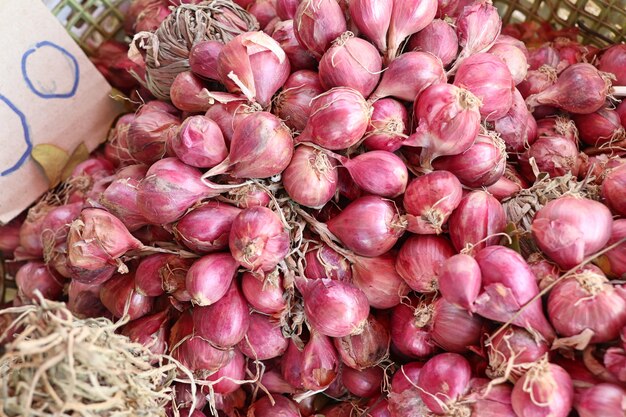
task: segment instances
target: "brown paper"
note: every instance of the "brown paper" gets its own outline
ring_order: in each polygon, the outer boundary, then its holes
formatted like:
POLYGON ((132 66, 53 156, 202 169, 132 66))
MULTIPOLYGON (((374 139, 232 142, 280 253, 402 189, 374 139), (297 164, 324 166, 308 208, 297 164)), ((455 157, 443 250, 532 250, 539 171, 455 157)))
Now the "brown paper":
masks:
POLYGON ((1 46, 0 51, 0 223, 6 223, 30 205, 49 188, 49 181, 45 172, 30 155, 36 145, 48 144, 53 145, 72 155, 82 142, 90 152, 104 141, 113 119, 122 111, 123 106, 110 97, 111 87, 96 69, 62 26, 40 0, 0 1, 0 34, 1 46))

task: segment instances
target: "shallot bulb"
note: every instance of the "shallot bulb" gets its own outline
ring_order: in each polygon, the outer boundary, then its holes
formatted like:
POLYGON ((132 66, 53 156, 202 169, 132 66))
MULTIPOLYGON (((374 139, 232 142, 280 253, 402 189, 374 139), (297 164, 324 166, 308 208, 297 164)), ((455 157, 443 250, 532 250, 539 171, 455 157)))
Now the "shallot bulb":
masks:
POLYGON ((247 11, 256 18, 260 26, 264 31, 272 21, 277 17, 276 8, 276 0, 253 0, 246 8, 247 11))
POLYGON ((438 346, 449 352, 463 353, 473 346, 477 346, 483 331, 483 321, 480 316, 471 314, 463 308, 453 305, 441 297, 434 302, 434 306, 431 330, 431 337, 438 346))
POLYGON ((348 171, 356 184, 365 192, 383 197, 394 198, 404 193, 408 180, 408 170, 403 160, 398 157, 394 153, 382 150, 376 150, 363 153, 351 159, 338 155, 335 156, 348 171))
POLYGON ((549 66, 553 68, 557 67, 560 61, 559 53, 553 45, 547 43, 539 47, 529 50, 529 56, 528 61, 530 70, 536 70, 544 66, 549 66))
POLYGON ((271 113, 262 111, 251 114, 236 124, 230 144, 230 153, 226 159, 203 175, 203 180, 216 175, 227 173, 236 178, 267 178, 279 174, 288 166, 293 154, 293 140, 290 130, 282 123, 280 119, 271 113))
POLYGON ((329 157, 327 153, 312 147, 303 145, 297 147, 290 163, 283 173, 283 185, 289 197, 297 203, 304 206, 314 208, 322 208, 335 194, 337 189, 338 177, 335 159, 329 157))
POLYGON ((208 253, 222 250, 228 247, 228 241, 232 223, 236 216, 240 214, 241 209, 228 204, 215 201, 207 201, 185 214, 173 227, 173 231, 178 241, 196 253, 208 253))
POLYGON ((196 43, 190 50, 189 61, 190 68, 192 72, 202 77, 218 81, 221 79, 217 69, 218 65, 218 57, 224 46, 224 43, 216 40, 208 40, 196 43))
POLYGON ((208 110, 210 103, 204 94, 205 85, 202 79, 190 71, 185 71, 178 74, 175 78, 170 88, 170 99, 176 108, 182 111, 189 112, 204 112, 208 110))
POLYGON ((602 204, 592 200, 570 196, 565 196, 550 202, 537 212, 532 223, 532 233, 540 249, 563 269, 569 269, 581 263, 586 257, 603 248, 610 238, 612 223, 612 216, 608 208, 602 204))
POLYGON ((122 328, 121 333, 126 336, 134 342, 140 343, 146 347, 154 354, 165 354, 167 346, 167 337, 169 330, 169 314, 167 310, 164 310, 151 315, 142 317, 127 324, 122 328))
POLYGON ((487 344, 487 351, 489 362, 489 366, 487 370, 487 375, 492 378, 496 378, 505 376, 513 383, 519 379, 533 363, 539 360, 549 352, 549 346, 545 341, 536 339, 532 334, 525 330, 516 326, 512 326, 505 331, 499 333, 491 340, 487 344))
POLYGON ((503 141, 508 152, 519 153, 524 151, 535 141, 537 133, 537 124, 534 118, 527 108, 524 99, 516 88, 513 93, 513 99, 511 107, 505 116, 494 121, 494 129, 500 136, 503 141))
POLYGON ((463 198, 450 217, 448 222, 451 240, 456 250, 460 251, 466 248, 468 245, 476 250, 480 250, 484 247, 497 244, 500 238, 497 234, 503 232, 506 226, 506 215, 503 207, 498 200, 488 193, 484 191, 472 191, 463 198))
POLYGON ((275 105, 276 113, 291 128, 298 131, 302 131, 305 127, 311 111, 311 101, 325 91, 320 83, 318 73, 310 70, 301 70, 295 72, 290 75, 276 99, 275 105))
POLYGON ((67 244, 68 250, 68 264, 73 273, 71 277, 84 283, 90 283, 98 280, 102 282, 109 278, 114 270, 113 266, 117 266, 120 271, 127 271, 126 267, 119 258, 128 251, 135 249, 140 249, 144 246, 140 241, 133 237, 120 220, 103 209, 93 208, 85 208, 81 213, 78 219, 72 222, 68 236, 67 244))
POLYGON ((432 318, 434 306, 431 300, 418 300, 412 299, 410 304, 399 304, 392 310, 391 323, 391 338, 393 346, 398 352, 404 356, 411 358, 425 358, 431 356, 437 349, 436 345, 432 337, 431 332, 432 318))
POLYGON ((316 332, 331 337, 344 337, 361 333, 365 325, 369 314, 369 306, 367 298, 363 292, 350 283, 325 279, 316 279, 303 282, 299 287, 304 299, 304 309, 307 321, 316 332))
POLYGON ((598 146, 620 140, 626 139, 626 132, 621 124, 620 115, 614 110, 607 108, 603 108, 593 113, 589 114, 574 115, 573 119, 578 130, 581 141, 591 146, 598 146))
POLYGON ((618 337, 620 331, 626 324, 626 301, 602 273, 600 269, 592 265, 588 265, 567 278, 558 282, 550 293, 547 304, 548 315, 555 329, 560 336, 568 337, 572 343, 580 343, 580 348, 584 348, 588 342, 599 343, 608 342, 618 337))
POLYGON ((44 298, 51 300, 58 300, 63 293, 63 284, 46 266, 43 262, 35 261, 29 261, 19 268, 15 276, 15 281, 17 285, 19 297, 24 301, 29 300, 38 301, 37 292, 44 298))
POLYGON ((471 376, 471 370, 469 362, 461 355, 454 353, 443 353, 433 357, 425 363, 419 374, 417 385, 420 389, 419 395, 422 400, 431 411, 437 414, 444 414, 450 406, 453 406, 467 390, 471 376))
POLYGON ((423 363, 421 362, 411 362, 400 367, 393 377, 391 384, 391 392, 389 396, 387 414, 383 414, 384 417, 402 417, 411 415, 422 416, 431 412, 420 398, 419 393, 420 389, 416 386, 423 363))
POLYGON ((626 46, 623 44, 615 44, 606 50, 602 55, 598 63, 598 69, 601 71, 613 74, 616 78, 615 85, 622 86, 626 86, 626 73, 624 70, 624 65, 626 65, 626 46))
MULTIPOLYGON (((612 274, 618 277, 626 278, 626 242, 625 242, 605 254, 607 260, 612 274)), ((611 234, 608 244, 611 245, 622 239, 626 238, 626 219, 618 219, 613 222, 611 234)))
POLYGON ((433 161, 433 167, 438 170, 445 170, 455 175, 464 186, 474 188, 486 187, 492 185, 503 176, 505 169, 507 156, 504 142, 496 132, 490 131, 485 131, 477 136, 475 143, 461 154, 448 156, 443 156, 433 161))
POLYGON ((606 98, 609 93, 611 86, 610 79, 604 74, 598 71, 593 65, 586 63, 576 63, 566 68, 559 76, 555 84, 536 94, 529 96, 526 100, 527 105, 532 109, 540 105, 547 105, 556 107, 571 113, 580 114, 588 114, 597 111, 605 105, 606 98))
POLYGON ((68 299, 67 303, 68 309, 78 317, 82 318, 89 317, 100 317, 107 316, 110 314, 107 309, 102 303, 100 299, 100 290, 103 284, 84 284, 77 280, 71 280, 67 290, 68 294, 68 299))
POLYGON ((408 120, 408 113, 404 105, 398 101, 390 98, 387 98, 375 101, 372 105, 373 110, 370 122, 365 135, 363 143, 366 148, 370 150, 382 150, 392 152, 397 151, 402 145, 407 136, 409 123, 408 120))
POLYGON ((395 253, 389 252, 385 254, 374 258, 355 256, 353 260, 352 273, 352 281, 354 285, 362 290, 368 299, 370 305, 375 308, 384 309, 393 307, 400 303, 402 298, 408 294, 410 289, 403 278, 398 273, 395 266, 396 258, 395 253))
POLYGON ((371 41, 381 53, 385 53, 387 49, 387 34, 390 24, 394 0, 355 0, 349 2, 349 10, 352 21, 356 26, 361 34, 371 41))
POLYGON ((294 24, 293 20, 284 20, 276 23, 271 35, 273 39, 277 41, 287 56, 291 65, 291 71, 304 70, 311 70, 316 68, 317 62, 315 58, 298 42, 295 35, 294 24))
POLYGON ((626 391, 617 385, 607 383, 603 383, 586 389, 577 395, 575 399, 575 407, 580 417, 595 417, 599 416, 610 417, 622 417, 626 412, 626 391))
POLYGON ((446 238, 440 236, 424 235, 412 236, 405 241, 396 258, 396 270, 400 275, 412 289, 421 293, 429 293, 437 291, 438 287, 438 277, 441 266, 446 260, 455 254, 454 248, 446 238))
POLYGON ((347 30, 346 20, 343 11, 336 0, 303 0, 297 8, 293 23, 294 27, 295 35, 299 43, 312 54, 318 61, 334 40, 347 30))
POLYGON ((370 95, 378 83, 382 66, 382 60, 376 48, 370 43, 362 39, 354 37, 353 32, 345 32, 333 42, 332 46, 324 53, 319 64, 319 76, 323 87, 327 90, 334 87, 345 86, 355 89, 365 97, 370 95))
POLYGON ((391 61, 382 76, 379 84, 375 91, 368 97, 370 102, 386 97, 391 96, 397 99, 412 102, 427 88, 432 85, 446 82, 446 77, 442 62, 438 57, 428 52, 406 52, 391 61))
POLYGON ((128 230, 132 232, 148 224, 148 220, 143 216, 137 202, 138 192, 137 188, 140 181, 147 173, 148 168, 143 165, 129 165, 119 170, 115 175, 115 179, 100 196, 99 200, 100 204, 124 223, 128 230))
POLYGON ((243 94, 251 101, 255 101, 264 107, 268 106, 274 93, 284 84, 290 73, 290 64, 284 51, 276 41, 263 32, 246 32, 234 38, 224 46, 219 55, 217 69, 222 82, 230 92, 243 94))
POLYGON ((455 22, 460 45, 462 49, 457 60, 456 66, 461 63, 467 58, 478 53, 488 50, 496 41, 500 33, 502 23, 497 10, 489 0, 482 0, 470 4, 462 9, 455 22))
POLYGON ((273 211, 265 207, 252 207, 244 210, 234 219, 230 232, 229 245, 233 257, 244 267, 253 271, 268 272, 274 269, 279 262, 288 254, 290 240, 281 220, 273 211))
MULTIPOLYGON (((221 350, 214 347, 208 342, 198 336, 193 336, 180 343, 174 343, 171 355, 185 366, 192 371, 195 377, 201 379, 205 379, 227 365, 232 359, 234 355, 234 350, 221 350)), ((183 319, 190 320, 188 316, 182 316, 179 320, 183 319)))
POLYGON ((206 116, 198 115, 187 118, 181 125, 177 135, 173 137, 170 143, 172 149, 181 161, 188 165, 200 168, 210 168, 222 162, 228 155, 228 150, 222 133, 218 125, 212 120, 206 116))
POLYGON ((166 155, 166 148, 167 144, 176 133, 180 123, 179 117, 174 113, 175 109, 164 106, 160 107, 144 105, 138 112, 134 119, 130 124, 127 135, 128 151, 132 158, 138 162, 149 164, 159 160, 166 155))
POLYGON ((246 361, 244 355, 238 350, 234 348, 232 359, 222 367, 219 370, 207 377, 207 381, 216 382, 211 387, 214 392, 218 394, 228 394, 237 390, 241 386, 241 381, 245 379, 246 371, 246 361))
POLYGON ((530 163, 530 159, 533 158, 539 171, 546 173, 553 178, 562 176, 567 174, 578 175, 579 171, 578 150, 577 143, 570 140, 562 136, 541 136, 523 153, 519 157, 520 172, 529 180, 533 180, 535 176, 533 169, 530 163))
POLYGON ((296 10, 299 4, 299 0, 276 0, 276 12, 278 17, 284 21, 285 20, 291 19, 295 16, 296 10))
POLYGON ((148 169, 145 178, 141 180, 137 186, 137 204, 143 216, 150 222, 157 225, 170 223, 178 219, 192 206, 201 199, 212 197, 220 193, 209 189, 201 180, 202 175, 200 171, 185 164, 176 158, 165 158, 156 162, 148 169))
POLYGON ((310 141, 329 150, 337 150, 349 148, 359 142, 367 130, 372 110, 361 94, 357 91, 348 87, 336 87, 314 98, 311 102, 311 111, 310 116, 300 137, 299 141, 310 141))
POLYGON ((457 177, 448 171, 438 170, 413 179, 409 184, 404 194, 403 204, 407 214, 408 228, 410 232, 421 234, 440 234, 449 217, 459 204, 462 197, 462 187, 457 177))
POLYGON ((144 296, 135 291, 134 286, 134 277, 130 274, 117 274, 105 283, 103 285, 100 290, 100 299, 102 303, 111 313, 114 317, 119 318, 126 316, 131 320, 136 320, 150 313, 152 309, 154 299, 150 297, 144 296))
POLYGON ((248 302, 253 308, 261 313, 273 315, 279 313, 287 307, 284 290, 281 277, 280 276, 275 280, 267 278, 263 282, 251 273, 246 272, 242 276, 241 280, 242 292, 248 302))
POLYGON ((501 58, 495 55, 484 53, 479 53, 466 58, 459 66, 454 79, 454 84, 458 86, 466 89, 473 93, 482 103, 479 110, 482 117, 489 121, 494 121, 503 117, 508 113, 513 102, 513 91, 515 87, 512 76, 508 68, 501 58))
POLYGON ((248 416, 251 417, 301 417, 301 413, 299 412, 297 404, 288 398, 281 395, 274 395, 272 398, 265 396, 253 403, 248 410, 248 416))
POLYGON ((325 278, 342 281, 351 282, 352 278, 352 274, 351 263, 344 257, 325 244, 322 244, 306 252, 305 256, 306 264, 304 271, 307 278, 318 279, 325 278))
POLYGON ((386 62, 389 63, 397 56, 401 45, 405 39, 411 35, 420 31, 432 22, 436 14, 438 5, 437 0, 422 0, 418 1, 408 0, 394 0, 389 28, 387 35, 387 49, 385 54, 386 62))
POLYGON ((517 85, 517 87, 522 95, 525 99, 534 94, 538 94, 557 82, 558 75, 555 68, 547 65, 543 65, 539 69, 533 70, 529 70, 527 73, 526 79, 517 85))
POLYGON ((366 369, 377 365, 387 357, 391 340, 389 332, 385 325, 373 315, 370 315, 367 320, 362 332, 356 335, 351 335, 340 338, 334 338, 333 342, 341 360, 348 367, 359 370, 366 369))
POLYGON ((327 222, 328 229, 341 240, 346 247, 359 255, 371 257, 380 256, 391 249, 406 229, 406 221, 399 214, 393 202, 377 196, 365 196, 353 201, 340 213, 327 222))
POLYGON ((201 306, 207 306, 213 304, 222 298, 227 292, 236 274, 238 266, 237 261, 228 253, 217 253, 206 255, 195 261, 186 274, 186 288, 191 296, 191 301, 195 304, 201 306))
POLYGON ((235 126, 242 120, 258 109, 258 107, 246 105, 247 101, 244 96, 243 98, 229 100, 222 102, 218 101, 209 108, 205 114, 205 116, 213 120, 220 127, 227 145, 231 142, 235 126))
POLYGON ((479 265, 472 256, 464 254, 458 254, 452 256, 443 262, 439 270, 438 280, 439 290, 443 298, 453 305, 463 308, 468 311, 473 311, 473 304, 480 292, 481 283, 482 277, 479 265))
POLYGON ((533 334, 537 338, 541 337, 550 342, 554 337, 554 331, 545 317, 540 298, 531 302, 539 293, 536 279, 525 260, 517 252, 503 246, 488 246, 477 253, 475 258, 481 270, 482 282, 482 292, 474 303, 475 312, 488 319, 503 322, 513 319, 512 323, 524 328, 533 334))
POLYGON ((421 165, 425 168, 430 168, 432 159, 445 155, 457 155, 468 149, 474 142, 479 132, 480 126, 480 100, 468 90, 447 83, 441 83, 430 86, 419 95, 414 105, 414 119, 418 124, 417 131, 406 140, 405 145, 410 146, 421 147, 420 154, 421 165))
POLYGON ((236 282, 232 282, 226 293, 213 304, 206 306, 195 306, 192 311, 192 315, 194 324, 194 334, 211 343, 214 347, 223 348, 228 348, 233 346, 240 342, 247 333, 250 322, 249 316, 250 316, 248 305, 239 288, 236 282))
POLYGON ((135 270, 135 289, 139 294, 153 297, 157 297, 165 293, 163 286, 162 270, 169 268, 170 266, 168 260, 175 255, 161 254, 155 254, 143 258, 135 270))
POLYGON ((517 416, 527 416, 564 417, 568 416, 572 408, 574 393, 572 381, 568 373, 560 366, 550 363, 545 359, 534 364, 515 384, 512 393, 512 406, 517 416))
POLYGON ((272 318, 258 313, 251 313, 249 319, 249 327, 245 339, 240 342, 239 347, 242 352, 249 358, 256 360, 265 360, 281 356, 287 350, 288 346, 289 340, 284 337, 281 330, 280 324, 273 322, 272 318))
POLYGON ((336 351, 329 337, 322 334, 314 330, 312 330, 310 339, 306 345, 302 353, 302 382, 305 389, 317 391, 328 387, 334 381, 338 374, 340 362, 336 351))
POLYGON ((612 169, 611 169, 604 173, 606 175, 602 183, 601 194, 609 207, 614 213, 622 216, 626 216, 626 199, 624 192, 626 185, 626 164, 622 164, 612 169))
POLYGON ((419 32, 411 36, 408 45, 409 50, 428 52, 438 57, 441 61, 443 66, 446 67, 456 59, 458 51, 458 38, 454 28, 447 22, 441 19, 434 19, 429 25, 419 32))
POLYGON ((528 52, 524 43, 512 37, 505 35, 500 35, 492 47, 487 51, 501 58, 507 66, 513 78, 514 85, 516 85, 523 81, 526 78, 528 66, 527 60, 528 52))
POLYGON ((377 366, 361 370, 357 370, 347 367, 343 367, 341 376, 343 384, 350 393, 357 396, 368 398, 380 392, 383 379, 383 369, 377 366))

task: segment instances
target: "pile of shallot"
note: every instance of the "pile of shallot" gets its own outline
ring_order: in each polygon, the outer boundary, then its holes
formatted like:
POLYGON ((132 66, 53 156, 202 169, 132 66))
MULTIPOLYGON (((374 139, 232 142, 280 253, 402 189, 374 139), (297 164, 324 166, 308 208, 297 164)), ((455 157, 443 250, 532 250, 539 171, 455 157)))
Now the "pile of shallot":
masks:
MULTIPOLYGON (((615 97, 612 85, 626 85, 626 45, 598 48, 579 44, 575 30, 556 31, 533 23, 505 26, 489 0, 465 1, 409 0, 240 0, 235 2, 255 18, 262 31, 244 32, 226 43, 216 40, 195 42, 174 77, 167 102, 150 99, 146 82, 142 106, 118 119, 105 146, 77 167, 63 186, 47 195, 24 215, 0 229, 0 249, 15 272, 19 293, 13 305, 29 303, 36 291, 53 300, 64 300, 76 315, 128 320, 119 332, 159 353, 168 353, 191 371, 179 376, 168 415, 276 417, 546 416, 623 417, 626 408, 626 106, 615 97)), ((175 10, 162 0, 135 0, 127 19, 128 33, 154 29, 175 10)), ((135 74, 141 74, 141 63, 133 62, 135 74)))

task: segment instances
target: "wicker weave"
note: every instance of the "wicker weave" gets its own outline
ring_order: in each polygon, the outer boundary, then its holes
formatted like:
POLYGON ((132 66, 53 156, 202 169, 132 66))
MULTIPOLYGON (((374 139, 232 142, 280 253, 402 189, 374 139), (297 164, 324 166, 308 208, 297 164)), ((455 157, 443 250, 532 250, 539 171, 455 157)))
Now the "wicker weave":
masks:
POLYGON ((498 9, 505 23, 515 23, 527 21, 549 22, 558 28, 579 27, 581 32, 581 40, 601 47, 610 44, 624 42, 626 38, 626 0, 493 0, 494 4, 498 9))
POLYGON ((98 47, 102 43, 121 34, 123 25, 124 16, 129 4, 129 0, 44 0, 44 2, 57 18, 65 27, 68 32, 87 54, 92 54, 98 47))

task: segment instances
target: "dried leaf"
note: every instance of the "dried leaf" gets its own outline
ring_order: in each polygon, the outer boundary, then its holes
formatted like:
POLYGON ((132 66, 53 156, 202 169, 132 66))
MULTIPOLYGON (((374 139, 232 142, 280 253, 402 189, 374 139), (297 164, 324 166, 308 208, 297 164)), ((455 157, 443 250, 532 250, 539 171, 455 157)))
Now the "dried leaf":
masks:
POLYGON ((31 152, 32 158, 41 166, 47 178, 51 188, 59 184, 65 167, 70 159, 68 152, 61 148, 50 144, 36 144, 31 152))
POLYGON ((64 168, 61 177, 62 181, 63 180, 67 179, 71 174, 76 166, 89 158, 89 151, 85 144, 81 142, 77 148, 73 152, 64 168))

